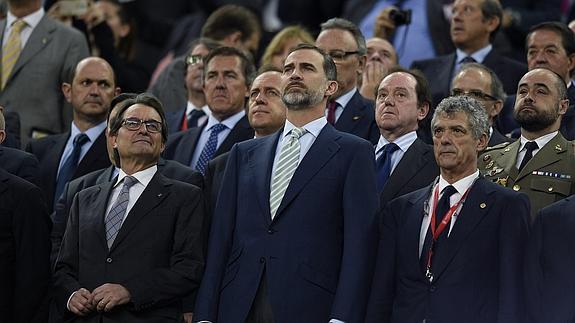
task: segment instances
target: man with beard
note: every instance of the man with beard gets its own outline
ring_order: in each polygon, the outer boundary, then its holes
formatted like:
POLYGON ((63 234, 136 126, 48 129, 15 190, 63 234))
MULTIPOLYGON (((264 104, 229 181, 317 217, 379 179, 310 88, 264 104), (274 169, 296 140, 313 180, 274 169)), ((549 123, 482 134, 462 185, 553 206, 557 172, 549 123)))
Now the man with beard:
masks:
POLYGON ((501 185, 527 194, 531 203, 531 221, 540 209, 575 192, 575 159, 573 155, 573 146, 559 132, 561 119, 567 108, 566 87, 564 80, 558 74, 546 69, 538 68, 530 71, 523 76, 519 83, 514 110, 514 118, 521 127, 521 139, 509 144, 505 143, 486 150, 479 160, 479 169, 484 173, 485 177, 501 185))
POLYGON ((376 241, 375 215, 377 210, 373 149, 370 143, 360 138, 337 130, 327 122, 324 112, 327 99, 337 91, 336 68, 331 58, 315 46, 303 44, 291 51, 284 64, 282 79, 283 101, 288 109, 285 127, 276 134, 236 144, 231 151, 211 228, 206 271, 197 299, 194 317, 196 321, 225 323, 238 322, 262 323, 277 322, 363 322, 365 308, 371 280, 376 241))

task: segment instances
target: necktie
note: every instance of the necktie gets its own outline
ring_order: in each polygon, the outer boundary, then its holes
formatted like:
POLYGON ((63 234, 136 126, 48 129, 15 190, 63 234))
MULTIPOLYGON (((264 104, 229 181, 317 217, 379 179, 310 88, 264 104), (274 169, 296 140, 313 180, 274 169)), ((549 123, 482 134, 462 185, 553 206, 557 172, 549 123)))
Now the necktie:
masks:
POLYGON ((336 101, 329 101, 327 105, 327 120, 330 124, 334 125, 336 122, 336 111, 338 104, 336 101))
POLYGON ((385 185, 387 181, 390 176, 392 166, 391 159, 393 153, 399 148, 397 144, 393 143, 388 143, 390 144, 385 145, 382 153, 379 157, 376 162, 377 180, 377 186, 378 192, 382 192, 385 185))
POLYGON ((27 25, 24 20, 18 19, 12 24, 12 28, 7 41, 3 48, 2 57, 2 89, 4 89, 5 85, 19 56, 22 49, 21 36, 20 36, 22 31, 27 25))
POLYGON ((270 198, 270 208, 271 218, 274 218, 289 184, 290 181, 299 163, 300 147, 299 138, 304 135, 307 131, 301 128, 295 128, 289 133, 290 137, 282 147, 272 180, 270 198))
POLYGON ((198 125, 198 119, 205 115, 204 111, 200 109, 194 109, 194 110, 190 112, 190 113, 187 117, 187 127, 188 129, 199 126, 198 125))
POLYGON ((477 62, 474 58, 470 56, 467 56, 461 60, 460 63, 462 64, 471 63, 475 63, 477 62))
MULTIPOLYGON (((443 218, 447 212, 450 208, 450 198, 453 194, 457 192, 453 186, 449 185, 443 189, 443 193, 442 197, 438 201, 435 211, 435 219, 436 217, 435 229, 437 229, 443 218)), ((429 250, 431 246, 432 239, 431 222, 426 235, 420 259, 420 264, 423 271, 426 271, 429 250)), ((442 240, 446 237, 449 230, 449 224, 444 230, 438 240, 442 240)), ((438 243, 436 242, 434 253, 437 254, 438 243)))
POLYGON ((57 180, 56 188, 55 192, 54 201, 57 201, 62 193, 66 183, 71 180, 76 170, 78 164, 80 160, 81 150, 84 144, 85 144, 90 140, 88 136, 84 133, 80 133, 74 138, 73 143, 73 148, 72 152, 68 157, 62 166, 59 173, 57 180))
POLYGON ((210 129, 210 135, 201 153, 195 168, 198 171, 203 175, 205 174, 205 168, 207 164, 214 156, 218 143, 218 134, 228 128, 222 123, 213 125, 210 129))
POLYGON ((108 248, 111 247, 121 227, 127 208, 129 201, 129 188, 139 181, 134 177, 130 176, 126 176, 123 180, 123 185, 119 194, 117 198, 105 219, 106 237, 108 248))
POLYGON ((533 152, 534 150, 539 148, 537 143, 534 141, 528 141, 525 145, 526 151, 525 155, 519 167, 519 170, 520 172, 529 161, 533 156, 533 152))

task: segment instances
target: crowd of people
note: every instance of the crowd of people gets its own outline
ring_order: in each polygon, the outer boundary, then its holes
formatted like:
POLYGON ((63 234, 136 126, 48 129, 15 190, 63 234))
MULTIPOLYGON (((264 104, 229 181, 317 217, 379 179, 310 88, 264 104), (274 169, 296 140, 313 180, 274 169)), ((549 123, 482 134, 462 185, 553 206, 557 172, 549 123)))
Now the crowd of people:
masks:
POLYGON ((0 322, 93 322, 280 323, 284 322, 379 323, 419 322, 534 323, 575 321, 574 259, 575 213, 575 45, 574 1, 435 0, 253 1, 190 3, 178 0, 169 8, 157 1, 77 1, 5 0, 0 32, 2 41, 0 87, 0 255, 0 322))

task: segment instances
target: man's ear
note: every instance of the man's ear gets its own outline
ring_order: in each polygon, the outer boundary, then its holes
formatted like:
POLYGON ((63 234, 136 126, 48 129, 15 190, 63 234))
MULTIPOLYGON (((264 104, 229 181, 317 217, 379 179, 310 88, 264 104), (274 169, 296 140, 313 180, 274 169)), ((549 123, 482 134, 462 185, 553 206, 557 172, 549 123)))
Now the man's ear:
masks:
POLYGON ((426 119, 425 118, 429 112, 429 103, 427 102, 425 102, 419 106, 418 107, 418 111, 417 120, 420 121, 424 119, 426 119))
POLYGON ((0 145, 6 138, 6 131, 4 130, 0 130, 0 145))
POLYGON ((328 81, 328 85, 325 91, 325 96, 328 97, 329 97, 336 93, 338 88, 338 84, 337 81, 328 81))
POLYGON ((65 98, 68 103, 71 103, 72 99, 71 88, 72 88, 71 84, 63 82, 61 86, 61 89, 65 98))
POLYGON ((480 137, 476 148, 478 153, 479 153, 487 148, 489 138, 487 133, 483 133, 480 137))

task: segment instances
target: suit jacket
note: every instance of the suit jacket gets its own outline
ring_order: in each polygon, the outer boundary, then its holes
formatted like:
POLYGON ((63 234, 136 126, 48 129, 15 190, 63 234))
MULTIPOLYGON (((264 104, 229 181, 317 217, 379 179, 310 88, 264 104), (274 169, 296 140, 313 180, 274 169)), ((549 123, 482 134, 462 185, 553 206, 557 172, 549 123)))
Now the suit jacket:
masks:
POLYGON ((525 274, 525 282, 528 308, 528 322, 535 323, 548 323, 571 322, 575 321, 575 313, 572 306, 575 302, 575 297, 573 269, 575 265, 575 260, 572 256, 575 227, 574 209, 575 201, 574 197, 569 197, 542 209, 535 220, 527 247, 525 274))
POLYGON ((479 159, 478 166, 486 178, 494 182, 517 191, 526 193, 531 203, 531 217, 533 221, 537 212, 544 207, 575 193, 575 162, 573 146, 560 133, 543 147, 536 154, 525 166, 522 170, 518 171, 516 164, 520 141, 518 140, 512 143, 488 148, 479 159))
POLYGON ((366 322, 391 322, 412 323, 425 321, 444 322, 490 323, 503 322, 523 322, 524 308, 522 272, 523 268, 523 251, 527 238, 529 223, 529 201, 525 195, 502 188, 480 177, 472 187, 453 228, 442 249, 434 255, 432 268, 435 279, 430 283, 419 263, 419 247, 421 224, 425 213, 424 209, 434 185, 403 196, 390 202, 381 217, 380 238, 375 274, 366 322))
POLYGON ((21 141, 20 132, 21 126, 20 117, 18 113, 14 111, 4 111, 5 124, 6 136, 5 140, 0 144, 3 146, 17 149, 21 149, 21 141))
POLYGON ((45 203, 41 191, 37 187, 18 177, 0 169, 0 287, 2 291, 0 295, 0 322, 30 322, 45 323, 47 318, 47 293, 50 287, 51 274, 49 264, 49 241, 50 223, 45 203))
MULTIPOLYGON (((422 71, 429 82, 433 100, 433 107, 436 107, 443 98, 449 96, 451 83, 455 65, 456 55, 454 51, 453 53, 427 60, 415 61, 411 67, 422 71)), ((520 79, 527 71, 527 66, 520 62, 510 59, 499 54, 496 49, 492 49, 485 58, 482 64, 492 69, 501 81, 506 93, 511 94, 515 93, 520 79)))
MULTIPOLYGON (((30 141, 26 148, 27 151, 35 155, 40 162, 38 173, 39 179, 39 186, 45 193, 49 210, 53 210, 54 204, 54 197, 56 186, 59 163, 68 139, 71 134, 69 133, 48 136, 43 138, 30 141)), ((73 179, 91 172, 111 165, 107 151, 105 133, 103 131, 94 142, 88 151, 80 161, 72 178, 73 179)))
POLYGON ((364 98, 357 90, 343 110, 343 112, 336 122, 335 127, 337 130, 353 134, 369 141, 373 144, 376 145, 380 135, 379 130, 375 121, 375 117, 374 102, 364 98))
POLYGON ((205 177, 205 189, 206 199, 209 217, 210 217, 215 209, 216 204, 217 200, 222 184, 224 178, 224 174, 229 156, 229 151, 211 160, 208 164, 206 168, 205 177))
MULTIPOLYGON (((188 130, 174 135, 169 139, 164 152, 164 157, 167 159, 175 160, 185 165, 190 165, 195 149, 203 149, 203 147, 197 147, 197 143, 205 126, 194 128, 188 130)), ((254 138, 254 131, 249 124, 247 115, 239 120, 218 148, 215 153, 214 157, 218 156, 230 150, 235 143, 254 138)))
POLYGON ((567 96, 569 100, 569 106, 566 112, 562 118, 560 127, 560 131, 564 137, 568 140, 575 140, 575 86, 569 86, 567 93, 567 96))
POLYGON ((38 185, 38 170, 39 164, 38 160, 34 155, 17 149, 0 146, 0 168, 5 170, 10 173, 28 181, 34 184, 38 185))
POLYGON ((383 209, 387 203, 393 199, 427 186, 439 175, 439 169, 436 163, 432 147, 426 144, 421 139, 416 139, 405 153, 389 178, 380 196, 380 209, 383 209))
POLYGON ((244 322, 264 273, 267 280, 269 298, 275 322, 327 322, 331 317, 347 322, 362 322, 372 273, 376 229, 375 216, 377 209, 373 148, 368 142, 351 135, 337 131, 329 123, 322 130, 294 173, 275 217, 271 220, 269 203, 272 166, 281 131, 273 135, 240 143, 231 150, 212 223, 206 271, 195 307, 194 320, 204 320, 221 323, 244 322))
MULTIPOLYGON (((83 34, 76 30, 57 22, 45 15, 36 26, 22 51, 2 92, 0 90, 0 105, 4 105, 7 111, 17 111, 21 118, 21 139, 25 146, 31 134, 32 130, 37 129, 47 133, 59 133, 66 130, 72 119, 70 106, 66 105, 61 89, 62 82, 66 81, 78 62, 89 55, 87 43, 83 34)), ((2 20, 0 24, 0 40, 1 42, 6 26, 6 21, 2 20)))
POLYGON ((167 121, 169 135, 171 135, 180 132, 180 130, 186 111, 185 107, 184 109, 180 109, 176 111, 166 113, 166 123, 167 121))
MULTIPOLYGON (((94 313, 84 318, 74 317, 77 322, 161 322, 178 321, 182 312, 182 298, 197 289, 204 268, 203 245, 203 199, 200 189, 192 185, 169 179, 157 172, 125 219, 111 248, 107 247, 104 219, 114 182, 93 186, 78 193, 75 197, 70 214, 70 218, 56 266, 54 277, 57 296, 57 303, 62 312, 66 312, 66 305, 71 294, 83 286, 90 291, 105 283, 119 283, 131 293, 131 303, 119 307, 114 311, 106 313, 94 313)), ((72 312, 67 312, 69 318, 73 317, 72 312)))

